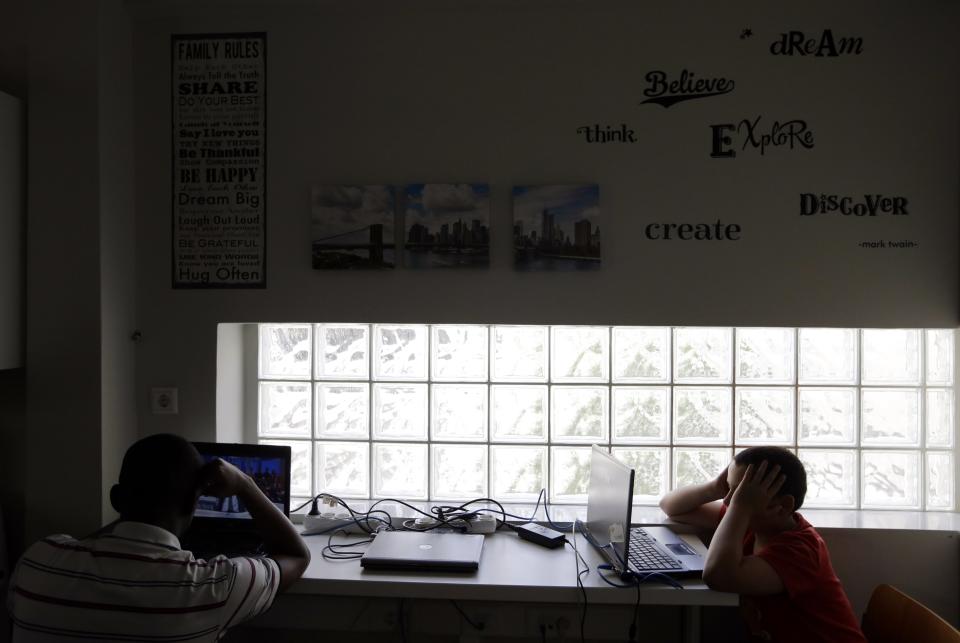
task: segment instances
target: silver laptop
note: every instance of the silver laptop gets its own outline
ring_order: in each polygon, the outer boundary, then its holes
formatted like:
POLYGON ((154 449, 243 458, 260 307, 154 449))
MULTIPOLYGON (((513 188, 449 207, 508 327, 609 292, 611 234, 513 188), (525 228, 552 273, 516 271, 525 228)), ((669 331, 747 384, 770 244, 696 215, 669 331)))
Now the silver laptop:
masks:
POLYGON ((619 574, 625 575, 629 572, 640 575, 655 572, 677 575, 702 575, 704 558, 669 528, 652 526, 631 528, 634 481, 634 470, 597 446, 593 446, 591 458, 591 471, 588 491, 587 516, 584 535, 601 553, 619 574))
POLYGON ((360 560, 361 567, 372 570, 438 571, 467 572, 478 570, 484 539, 484 535, 472 534, 403 531, 380 531, 367 549, 360 560))

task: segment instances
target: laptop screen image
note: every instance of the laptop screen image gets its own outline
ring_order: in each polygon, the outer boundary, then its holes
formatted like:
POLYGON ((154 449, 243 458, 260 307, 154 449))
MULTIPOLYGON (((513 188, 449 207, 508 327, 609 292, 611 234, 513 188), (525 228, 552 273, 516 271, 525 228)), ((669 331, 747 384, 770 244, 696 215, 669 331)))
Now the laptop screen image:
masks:
MULTIPOLYGON (((290 496, 291 449, 287 446, 210 443, 194 443, 206 463, 218 457, 236 467, 251 477, 260 489, 274 505, 286 515, 289 515, 290 496)), ((221 498, 203 495, 199 498, 194 516, 195 520, 202 522, 236 521, 251 522, 252 518, 241 500, 236 496, 221 498)))

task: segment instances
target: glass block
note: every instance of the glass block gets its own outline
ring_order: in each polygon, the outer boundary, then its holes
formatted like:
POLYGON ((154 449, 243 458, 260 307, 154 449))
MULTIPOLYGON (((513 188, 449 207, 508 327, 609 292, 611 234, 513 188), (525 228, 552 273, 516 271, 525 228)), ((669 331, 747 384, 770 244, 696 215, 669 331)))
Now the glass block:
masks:
POLYGON ((311 328, 309 324, 284 325, 272 324, 261 324, 259 328, 259 377, 263 379, 309 379, 311 374, 311 328))
POLYGON ((863 329, 862 334, 863 347, 862 384, 867 385, 920 385, 920 331, 916 329, 863 329))
POLYGON ((861 444, 865 446, 919 446, 920 430, 920 389, 861 389, 861 444))
POLYGON ((926 381, 927 385, 950 386, 954 383, 954 331, 949 329, 931 329, 926 331, 926 381))
POLYGON ((674 440, 678 443, 727 444, 731 442, 732 389, 728 387, 699 388, 695 387, 674 387, 673 422, 674 440))
POLYGON ((843 445, 856 446, 856 431, 858 414, 857 407, 857 390, 852 388, 827 388, 803 387, 799 390, 799 430, 798 443, 802 446, 836 446, 843 445))
POLYGON ((550 503, 567 503, 586 504, 590 475, 591 447, 550 447, 552 489, 550 495, 550 503))
POLYGON ((553 382, 606 382, 609 378, 609 358, 608 354, 609 332, 608 327, 572 326, 556 326, 552 328, 551 351, 551 378, 553 382))
POLYGON ((926 452, 927 473, 926 478, 927 483, 926 498, 927 509, 952 511, 954 507, 955 472, 953 454, 949 452, 926 452))
POLYGON ((612 388, 613 402, 613 442, 621 443, 667 444, 669 440, 670 410, 670 387, 662 387, 616 386, 612 388))
POLYGON ((927 389, 926 394, 926 447, 933 447, 952 448, 954 444, 954 389, 927 389))
POLYGON ((468 500, 487 496, 487 445, 465 445, 433 444, 431 450, 433 483, 430 496, 435 500, 468 500))
POLYGON ((795 413, 794 402, 794 387, 779 387, 775 388, 759 387, 736 387, 736 444, 754 445, 764 444, 790 446, 794 440, 795 413))
POLYGON ((669 490, 669 449, 664 447, 638 448, 613 447, 612 454, 617 458, 635 470, 634 493, 634 504, 657 504, 662 496, 669 490))
POLYGON ((536 500, 541 490, 547 487, 547 448, 538 446, 500 446, 494 445, 489 447, 491 474, 490 487, 492 497, 502 501, 520 502, 536 500))
MULTIPOLYGON (((291 450, 291 496, 312 496, 312 465, 311 442, 303 440, 294 441, 272 440, 259 440, 260 444, 283 446, 289 446, 291 450)), ((294 506, 291 499, 291 507, 294 506)))
POLYGON ((317 411, 316 426, 319 437, 338 439, 369 439, 369 385, 365 383, 321 383, 316 385, 316 407, 317 411))
POLYGON ((792 384, 795 380, 795 330, 791 328, 737 328, 736 381, 740 383, 775 384, 792 384))
POLYGON ((350 324, 323 324, 317 326, 316 372, 318 379, 367 379, 369 374, 369 329, 368 325, 350 324))
POLYGON ((618 383, 666 383, 670 381, 670 329, 665 327, 613 327, 613 382, 618 383))
POLYGON ((487 412, 488 390, 485 384, 436 384, 431 386, 431 401, 432 407, 431 424, 433 440, 465 441, 485 441, 487 436, 488 410, 487 412))
POLYGON ((547 378, 547 326, 493 326, 493 351, 492 380, 507 382, 545 382, 547 378))
POLYGON ((731 448, 673 448, 673 488, 677 488, 709 481, 717 477, 728 465, 732 458, 731 448))
POLYGON ((311 437, 311 395, 309 383, 259 382, 259 410, 258 435, 262 437, 311 437))
POLYGON ((432 363, 432 379, 436 381, 486 381, 488 377, 488 329, 484 326, 456 325, 433 326, 432 363))
POLYGON ((428 483, 427 444, 407 444, 373 443, 374 468, 374 483, 373 496, 379 498, 394 498, 420 500, 426 500, 428 483))
POLYGON ((369 496, 369 442, 337 442, 317 441, 316 446, 316 492, 325 492, 344 497, 364 498, 369 496))
POLYGON ((554 386, 551 390, 551 440, 558 442, 572 442, 591 443, 607 441, 608 411, 608 387, 570 386, 554 386))
POLYGON ((862 486, 861 495, 863 508, 891 508, 920 509, 920 457, 917 451, 887 451, 863 450, 862 455, 862 486))
POLYGON ((857 503, 857 452, 852 450, 799 449, 798 456, 804 466, 807 476, 807 491, 803 506, 814 508, 855 508, 857 503))
POLYGON ((706 328, 686 327, 674 329, 674 381, 678 383, 732 383, 732 340, 733 334, 731 328, 706 328))
POLYGON ((410 440, 427 440, 427 384, 375 384, 373 404, 373 439, 410 440))
POLYGON ((547 407, 548 391, 547 386, 535 385, 522 386, 516 385, 492 385, 491 390, 491 399, 492 411, 491 415, 492 441, 544 442, 547 440, 547 407))
POLYGON ((423 325, 376 325, 374 329, 375 352, 374 359, 374 378, 381 380, 426 380, 428 373, 428 342, 427 327, 423 325))
POLYGON ((802 328, 799 331, 799 371, 798 378, 799 384, 821 384, 852 385, 857 383, 858 375, 857 329, 802 328))

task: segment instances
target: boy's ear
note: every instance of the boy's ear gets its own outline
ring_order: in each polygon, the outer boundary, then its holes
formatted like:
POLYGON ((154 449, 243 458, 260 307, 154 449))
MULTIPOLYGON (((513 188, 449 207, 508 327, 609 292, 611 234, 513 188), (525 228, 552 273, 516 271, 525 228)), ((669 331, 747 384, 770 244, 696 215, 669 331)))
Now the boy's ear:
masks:
POLYGON ((775 499, 775 501, 778 505, 782 514, 785 515, 791 515, 795 510, 796 501, 793 495, 784 495, 775 499))
POLYGON ((123 500, 125 495, 119 484, 114 484, 110 490, 110 498, 111 504, 116 512, 119 514, 124 514, 125 504, 123 500))

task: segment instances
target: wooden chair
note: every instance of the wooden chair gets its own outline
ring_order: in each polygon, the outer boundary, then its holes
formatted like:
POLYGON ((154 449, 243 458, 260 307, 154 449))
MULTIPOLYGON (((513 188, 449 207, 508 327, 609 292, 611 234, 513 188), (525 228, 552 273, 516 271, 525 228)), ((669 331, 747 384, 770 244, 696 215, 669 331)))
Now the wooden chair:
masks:
POLYGON ((875 588, 872 594, 862 621, 862 627, 864 634, 870 643, 960 643, 960 632, 931 610, 890 585, 882 584, 875 588))

